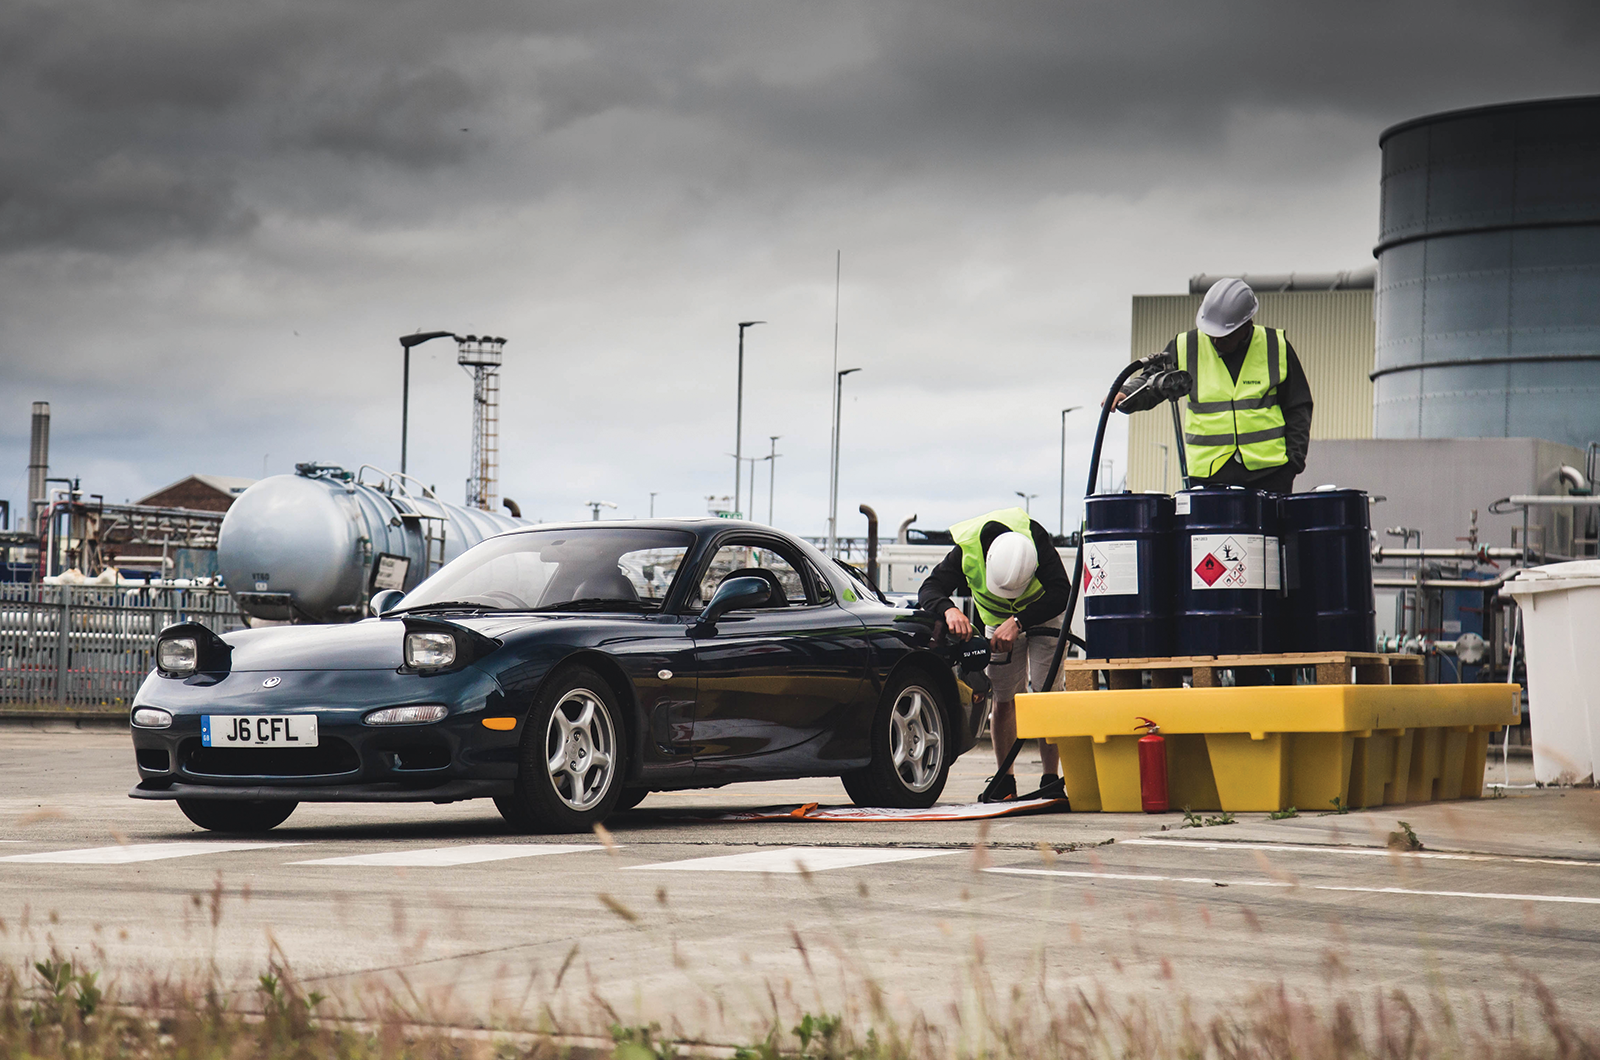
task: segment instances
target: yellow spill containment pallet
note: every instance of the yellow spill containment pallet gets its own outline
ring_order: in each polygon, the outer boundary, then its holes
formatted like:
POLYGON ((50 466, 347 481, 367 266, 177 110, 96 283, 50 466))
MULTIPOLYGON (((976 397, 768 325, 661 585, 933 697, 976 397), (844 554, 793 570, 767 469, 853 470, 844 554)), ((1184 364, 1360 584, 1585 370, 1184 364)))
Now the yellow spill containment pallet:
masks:
POLYGON ((1019 695, 1017 702, 1018 736, 1048 739, 1061 751, 1063 777, 1074 811, 1139 812, 1141 808, 1136 725, 1140 716, 1156 720, 1166 741, 1170 805, 1175 809, 1244 811, 1321 810, 1337 804, 1353 808, 1480 796, 1490 732, 1520 721, 1520 685, 1386 683, 1391 668, 1397 682, 1421 676, 1404 657, 1350 655, 1148 660, 1074 661, 1064 676, 1071 691, 1019 695), (1385 683, 1219 686, 1213 683, 1220 671, 1248 666, 1317 670, 1318 681, 1379 680, 1385 683), (1196 687, 1170 687, 1188 669, 1196 687), (1156 687, 1120 687, 1131 675, 1156 687), (1110 688, 1097 689, 1101 672, 1110 688))

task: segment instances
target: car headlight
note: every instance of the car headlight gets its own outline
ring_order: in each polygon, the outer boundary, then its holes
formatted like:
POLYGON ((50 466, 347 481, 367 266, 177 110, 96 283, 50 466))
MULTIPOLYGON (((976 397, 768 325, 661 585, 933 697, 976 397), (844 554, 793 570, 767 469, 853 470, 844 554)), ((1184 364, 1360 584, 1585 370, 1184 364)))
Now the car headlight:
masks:
POLYGON ((171 713, 163 709, 148 707, 139 707, 134 710, 132 716, 132 724, 137 727, 148 728, 167 728, 172 724, 173 718, 171 713))
POLYGON ((379 726, 396 725, 423 724, 439 721, 447 715, 447 708, 441 704, 385 708, 368 714, 362 719, 366 724, 379 726))
POLYGON ((404 656, 406 665, 410 668, 423 670, 440 669, 453 665, 457 657, 457 646, 453 634, 441 632, 409 632, 404 639, 404 656))
POLYGON ((199 652, 197 639, 193 637, 174 637, 160 640, 157 647, 157 667, 164 672, 176 675, 185 675, 194 673, 197 669, 199 652))

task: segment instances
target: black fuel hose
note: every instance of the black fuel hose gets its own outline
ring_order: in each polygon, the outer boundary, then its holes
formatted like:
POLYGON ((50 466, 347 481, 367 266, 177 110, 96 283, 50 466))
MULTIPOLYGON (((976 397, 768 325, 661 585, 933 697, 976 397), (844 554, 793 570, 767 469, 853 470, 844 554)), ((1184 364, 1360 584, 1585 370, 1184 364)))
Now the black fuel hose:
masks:
MULTIPOLYGON (((1151 365, 1162 354, 1156 354, 1132 362, 1123 368, 1111 385, 1102 404, 1089 467, 1085 495, 1086 499, 1095 493, 1104 436, 1117 395, 1125 381, 1137 372, 1151 365)), ((1083 569, 1083 535, 1080 531, 1069 597, 1063 617, 1063 625, 1046 679, 1040 687, 1047 690, 1054 688, 1069 642, 1075 639, 1069 633, 1080 592, 1083 569)), ((998 801, 993 797, 1014 764, 1025 741, 1015 738, 1011 750, 980 797, 979 802, 998 801)))

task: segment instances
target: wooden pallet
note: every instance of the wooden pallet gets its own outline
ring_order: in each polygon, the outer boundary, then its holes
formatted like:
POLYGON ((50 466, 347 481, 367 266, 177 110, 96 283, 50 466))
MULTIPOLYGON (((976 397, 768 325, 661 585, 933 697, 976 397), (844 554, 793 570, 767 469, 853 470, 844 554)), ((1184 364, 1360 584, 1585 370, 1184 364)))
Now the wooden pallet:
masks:
POLYGON ((1329 684, 1424 684, 1424 658, 1418 655, 1359 652, 1317 652, 1249 655, 1112 659, 1067 659, 1062 662, 1062 688, 1066 691, 1100 690, 1102 673, 1107 690, 1184 687, 1186 675, 1191 687, 1220 687, 1228 683, 1223 671, 1231 671, 1234 685, 1262 685, 1304 683, 1329 684), (1297 680, 1299 670, 1314 676, 1312 683, 1297 680))

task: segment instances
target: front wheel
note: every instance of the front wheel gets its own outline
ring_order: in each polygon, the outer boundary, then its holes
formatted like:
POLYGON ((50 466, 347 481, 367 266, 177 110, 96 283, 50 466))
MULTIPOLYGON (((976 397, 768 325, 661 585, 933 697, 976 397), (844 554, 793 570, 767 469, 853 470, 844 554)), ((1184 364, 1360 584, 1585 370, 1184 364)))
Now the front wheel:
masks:
POLYGON ((519 754, 519 770, 513 794, 495 798, 497 808, 512 826, 527 832, 562 833, 587 831, 613 811, 621 792, 622 759, 620 714, 614 693, 603 677, 587 667, 575 667, 556 677, 540 697, 528 717, 519 754))
POLYGON ((856 805, 901 808, 925 808, 934 804, 942 792, 951 764, 951 745, 946 736, 950 714, 931 681, 916 673, 898 679, 888 688, 871 732, 871 763, 842 777, 847 792, 856 805))
POLYGON ((293 801, 269 801, 181 798, 176 800, 181 811, 192 823, 207 830, 230 833, 260 833, 268 831, 280 824, 292 814, 298 804, 293 801))

